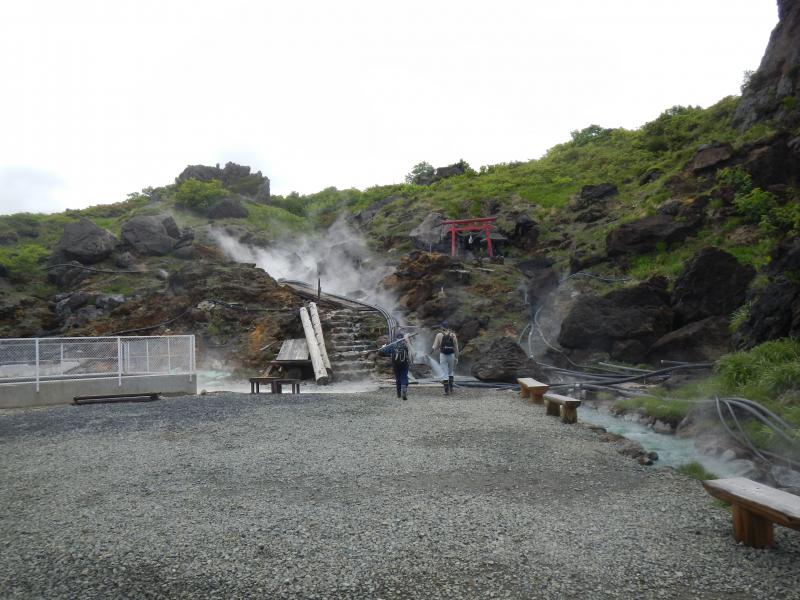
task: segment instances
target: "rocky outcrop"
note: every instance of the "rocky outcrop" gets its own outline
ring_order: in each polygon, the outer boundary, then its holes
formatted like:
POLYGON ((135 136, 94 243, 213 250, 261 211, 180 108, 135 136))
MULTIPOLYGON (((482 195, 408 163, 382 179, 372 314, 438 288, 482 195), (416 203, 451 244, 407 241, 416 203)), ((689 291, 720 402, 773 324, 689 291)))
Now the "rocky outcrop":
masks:
POLYGON ((666 281, 654 279, 637 286, 616 290, 602 296, 581 296, 562 323, 558 341, 564 348, 607 351, 613 358, 633 362, 641 362, 651 345, 672 330, 674 313, 669 303, 669 297, 666 291, 666 281))
POLYGON ((552 267, 553 263, 552 259, 542 256, 529 259, 518 263, 517 267, 525 276, 527 280, 526 284, 527 300, 530 306, 534 309, 539 306, 541 302, 552 290, 556 288, 559 282, 559 278, 558 274, 552 267))
POLYGON ((458 278, 462 266, 460 262, 444 254, 414 251, 403 258, 393 273, 383 280, 383 285, 400 296, 399 305, 409 311, 414 311, 433 299, 443 285, 451 283, 462 283, 458 278))
POLYGON ((175 180, 179 184, 189 179, 194 179, 202 181, 220 180, 229 191, 243 194, 266 203, 270 198, 270 180, 259 171, 253 174, 249 166, 239 165, 229 161, 224 168, 220 168, 218 163, 216 166, 194 165, 187 166, 175 180))
POLYGON ((426 216, 424 220, 409 233, 409 237, 414 247, 421 250, 439 250, 443 249, 444 243, 441 223, 444 218, 442 214, 438 213, 431 213, 426 216))
POLYGON ((734 125, 743 130, 748 128, 760 120, 772 118, 789 126, 796 125, 800 119, 798 103, 800 99, 800 4, 794 0, 778 0, 779 21, 772 33, 760 66, 745 86, 733 120, 734 125))
POLYGON ((83 264, 94 264, 110 256, 118 242, 112 233, 99 227, 88 219, 82 217, 79 221, 67 224, 53 252, 52 263, 62 263, 72 260, 76 260, 83 264))
POLYGON ((666 214, 655 214, 624 224, 613 230, 606 236, 606 254, 611 257, 629 254, 640 254, 655 250, 659 244, 672 244, 681 242, 694 233, 699 229, 701 222, 697 220, 683 221, 666 214))
POLYGON ((434 171, 419 173, 414 177, 413 182, 418 185, 429 185, 446 178, 465 174, 469 170, 469 165, 462 160, 456 163, 443 167, 436 168, 434 171))
POLYGON ((698 149, 690 163, 689 169, 696 174, 701 172, 720 167, 733 156, 733 149, 731 145, 727 143, 715 143, 702 146, 698 149))
POLYGON ((667 334, 655 342, 648 352, 647 358, 649 362, 655 363, 661 360, 670 360, 694 362, 709 362, 714 361, 732 350, 732 342, 729 328, 730 322, 726 317, 716 316, 693 322, 667 334))
POLYGON ((619 193, 616 185, 609 183, 604 183, 599 185, 589 185, 583 186, 580 192, 571 198, 569 204, 569 208, 574 211, 581 211, 595 206, 599 203, 604 203, 619 193))
POLYGON ((238 218, 245 218, 249 216, 249 212, 238 198, 229 197, 223 199, 218 202, 209 210, 208 215, 211 219, 238 218))
POLYGON ((122 224, 121 229, 123 242, 135 252, 141 255, 164 255, 169 253, 175 246, 180 237, 180 232, 173 218, 168 215, 159 215, 155 216, 136 216, 122 224))
POLYGON ((676 316, 676 323, 680 325, 713 316, 730 316, 733 311, 744 303, 747 287, 755 275, 754 269, 748 265, 742 265, 733 255, 713 247, 707 247, 695 254, 686 264, 683 271, 676 281, 672 296, 672 300, 676 316))
POLYGON ((513 339, 506 337, 495 337, 484 341, 471 353, 475 356, 472 360, 471 372, 473 376, 480 380, 487 381, 501 381, 515 383, 518 377, 532 377, 540 381, 546 381, 543 374, 535 362, 528 358, 524 351, 513 339))

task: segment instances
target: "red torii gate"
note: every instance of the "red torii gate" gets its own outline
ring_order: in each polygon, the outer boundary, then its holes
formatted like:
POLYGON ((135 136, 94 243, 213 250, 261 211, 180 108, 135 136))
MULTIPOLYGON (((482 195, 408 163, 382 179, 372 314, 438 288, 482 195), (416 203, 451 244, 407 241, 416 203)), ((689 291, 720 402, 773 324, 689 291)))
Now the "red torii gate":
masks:
POLYGON ((491 238, 491 231, 494 223, 498 217, 486 217, 482 218, 478 218, 454 220, 443 220, 441 226, 449 226, 448 231, 451 237, 451 256, 457 256, 457 244, 456 240, 458 232, 475 231, 483 231, 485 235, 487 243, 487 249, 489 257, 493 257, 493 250, 491 238))

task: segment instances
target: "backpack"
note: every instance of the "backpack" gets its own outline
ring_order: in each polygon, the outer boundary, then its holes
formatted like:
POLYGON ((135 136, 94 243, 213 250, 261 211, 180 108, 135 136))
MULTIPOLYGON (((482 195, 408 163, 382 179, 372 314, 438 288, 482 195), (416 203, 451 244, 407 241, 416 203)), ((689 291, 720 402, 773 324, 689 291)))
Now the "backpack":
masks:
POLYGON ((445 333, 442 337, 440 348, 441 353, 448 355, 455 353, 455 345, 453 337, 451 334, 445 333))
POLYGON ((400 343, 395 350, 392 357, 392 361, 393 365, 398 366, 404 366, 409 364, 409 356, 408 349, 405 343, 400 343))

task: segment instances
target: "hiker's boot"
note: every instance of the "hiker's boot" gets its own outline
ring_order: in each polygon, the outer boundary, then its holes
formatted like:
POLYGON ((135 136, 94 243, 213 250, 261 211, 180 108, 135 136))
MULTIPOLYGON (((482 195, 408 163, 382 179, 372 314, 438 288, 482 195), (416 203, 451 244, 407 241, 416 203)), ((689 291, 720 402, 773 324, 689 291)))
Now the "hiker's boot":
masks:
POLYGON ((449 381, 444 381, 443 384, 444 389, 444 393, 445 395, 449 395, 449 381))
POLYGON ((449 378, 449 393, 452 394, 454 393, 454 378, 455 377, 451 376, 449 378))
POLYGON ((404 401, 407 400, 407 386, 403 386, 402 389, 402 398, 404 401))
POLYGON ((401 388, 398 387, 397 390, 397 398, 400 399, 401 397, 401 388))

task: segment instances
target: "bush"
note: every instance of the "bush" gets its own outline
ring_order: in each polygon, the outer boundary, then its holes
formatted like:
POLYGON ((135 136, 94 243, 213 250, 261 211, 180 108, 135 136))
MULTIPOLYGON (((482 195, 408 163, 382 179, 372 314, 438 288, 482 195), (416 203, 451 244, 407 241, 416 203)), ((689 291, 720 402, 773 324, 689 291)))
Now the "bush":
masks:
POLYGON ((677 471, 691 478, 702 481, 718 478, 715 474, 708 471, 700 464, 697 461, 678 466, 677 471))
POLYGON ((757 400, 774 400, 782 394, 790 390, 800 388, 800 339, 785 338, 766 342, 747 352, 737 352, 724 356, 717 362, 716 369, 723 393, 745 396, 757 400))
POLYGON ((413 183, 417 184, 429 180, 433 176, 435 169, 430 163, 424 161, 415 165, 409 173, 405 177, 406 183, 413 183))
POLYGON ((42 263, 49 257, 50 253, 45 247, 39 244, 31 243, 8 247, 0 247, 0 264, 3 264, 8 270, 12 278, 19 280, 29 279, 33 276, 40 274, 42 263))
POLYGON ((759 188, 755 188, 744 194, 738 194, 735 196, 734 203, 738 211, 748 222, 755 223, 763 223, 768 224, 771 220, 770 214, 778 207, 777 199, 774 195, 759 188))
POLYGON ((716 179, 718 184, 723 186, 732 188, 736 194, 745 194, 749 192, 753 189, 752 179, 749 173, 741 167, 726 167, 728 168, 719 169, 716 174, 716 179))
POLYGON ((223 186, 221 181, 215 179, 208 182, 200 181, 196 179, 187 179, 178 185, 175 195, 176 201, 181 205, 202 214, 206 213, 220 200, 227 196, 228 193, 223 186))

